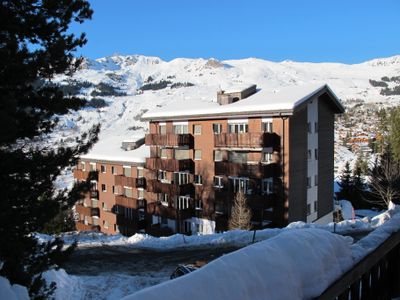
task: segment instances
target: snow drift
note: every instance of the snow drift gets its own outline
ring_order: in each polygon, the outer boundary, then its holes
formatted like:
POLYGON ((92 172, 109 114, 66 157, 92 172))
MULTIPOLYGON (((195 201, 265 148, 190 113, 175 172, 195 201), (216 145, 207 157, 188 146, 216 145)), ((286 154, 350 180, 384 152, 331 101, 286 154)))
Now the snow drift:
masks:
POLYGON ((202 268, 188 275, 145 289, 125 298, 126 300, 143 299, 185 299, 189 297, 191 300, 202 299, 257 299, 261 297, 267 299, 310 299, 319 295, 336 279, 353 265, 353 261, 351 249, 347 239, 341 236, 317 229, 303 229, 283 232, 277 236, 266 241, 261 242, 224 256, 214 261, 202 268))

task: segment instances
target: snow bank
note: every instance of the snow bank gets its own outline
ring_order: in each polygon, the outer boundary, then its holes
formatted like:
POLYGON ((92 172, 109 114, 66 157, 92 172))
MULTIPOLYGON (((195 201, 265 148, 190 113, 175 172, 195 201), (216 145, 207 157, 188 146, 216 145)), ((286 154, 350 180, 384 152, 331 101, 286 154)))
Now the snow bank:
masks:
POLYGON ((354 260, 357 262, 374 250, 395 232, 397 232, 400 228, 400 206, 392 204, 389 206, 389 210, 371 219, 371 223, 376 229, 365 237, 356 243, 351 246, 354 260))
POLYGON ((64 269, 55 270, 54 268, 43 273, 43 277, 49 285, 52 281, 56 283, 56 289, 53 295, 55 299, 64 299, 62 300, 77 299, 76 295, 79 294, 80 284, 78 277, 69 275, 64 269))
POLYGON ((29 296, 27 288, 23 286, 17 284, 11 285, 8 279, 0 276, 0 299, 11 300, 29 300, 29 296))
POLYGON ((350 246, 345 238, 319 229, 288 230, 271 239, 253 245, 224 256, 196 271, 187 275, 138 292, 125 298, 130 300, 139 299, 185 299, 189 297, 193 300, 200 299, 258 299, 261 295, 266 296, 270 299, 310 299, 319 295, 336 279, 353 265, 353 260, 350 246))

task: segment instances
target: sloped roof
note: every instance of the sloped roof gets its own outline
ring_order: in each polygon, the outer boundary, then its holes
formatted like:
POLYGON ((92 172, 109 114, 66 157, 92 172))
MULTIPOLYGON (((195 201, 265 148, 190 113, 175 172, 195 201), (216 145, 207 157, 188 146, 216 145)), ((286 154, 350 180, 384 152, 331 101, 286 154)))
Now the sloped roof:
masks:
POLYGON ((147 121, 167 120, 190 119, 208 119, 224 117, 241 116, 258 116, 291 115, 298 106, 315 96, 327 93, 335 108, 334 113, 340 113, 344 112, 344 108, 340 102, 339 98, 334 94, 327 84, 319 85, 306 85, 270 90, 266 89, 262 89, 249 97, 228 105, 220 105, 216 102, 208 102, 196 100, 179 100, 160 108, 146 113, 142 116, 142 120, 147 121))

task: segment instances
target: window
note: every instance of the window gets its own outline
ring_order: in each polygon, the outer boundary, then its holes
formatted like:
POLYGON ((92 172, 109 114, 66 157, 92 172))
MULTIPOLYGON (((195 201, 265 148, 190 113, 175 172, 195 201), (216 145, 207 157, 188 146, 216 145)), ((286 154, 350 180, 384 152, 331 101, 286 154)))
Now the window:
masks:
POLYGON ((123 175, 127 177, 131 177, 131 167, 129 166, 123 166, 123 175))
POLYGON ((202 175, 194 175, 194 183, 197 185, 202 185, 202 175))
POLYGON ((124 185, 124 196, 129 198, 133 198, 132 188, 128 187, 125 187, 124 185))
POLYGON ((138 212, 138 217, 139 221, 144 220, 145 218, 145 214, 144 209, 139 209, 138 212))
POLYGON ((168 194, 161 194, 160 201, 163 206, 167 206, 168 208, 169 202, 169 198, 168 194))
POLYGON ((116 169, 113 165, 111 168, 111 173, 115 175, 116 173, 117 175, 116 169))
POLYGON ((233 192, 236 193, 240 191, 245 194, 250 194, 251 192, 251 190, 249 188, 249 178, 243 177, 230 177, 229 180, 230 186, 233 192))
POLYGON ((189 173, 183 172, 174 172, 174 183, 179 185, 188 184, 189 182, 189 173))
POLYGON ((106 173, 106 166, 102 165, 101 165, 100 169, 101 167, 101 173, 106 173))
POLYGON ((213 124, 213 132, 214 134, 218 134, 222 133, 222 124, 213 124))
POLYGON ((158 133, 161 134, 166 134, 166 124, 159 124, 158 129, 158 133))
POLYGON ((139 188, 137 189, 138 199, 144 199, 144 189, 143 188, 139 188))
MULTIPOLYGON (((189 159, 190 155, 190 150, 186 149, 174 149, 174 158, 179 160, 188 159, 189 159)), ((166 159, 166 156, 165 157, 166 159)))
POLYGON ((307 153, 307 157, 308 159, 312 159, 312 153, 311 149, 308 149, 307 153))
POLYGON ((318 175, 315 175, 314 178, 315 178, 314 181, 314 185, 317 186, 318 186, 318 175))
POLYGON ((179 209, 180 210, 189 208, 189 203, 190 199, 189 196, 179 196, 177 200, 177 209, 179 209))
POLYGON ((312 133, 312 126, 311 122, 308 122, 307 125, 307 129, 308 133, 312 133))
POLYGON ((103 202, 102 205, 102 210, 107 211, 108 209, 107 204, 103 202))
POLYGON ((196 135, 201 135, 202 129, 202 128, 200 124, 197 124, 193 125, 193 134, 196 135))
POLYGON ((158 180, 163 181, 167 181, 167 172, 163 170, 158 170, 158 177, 157 175, 158 180))
POLYGON ((160 148, 160 157, 163 158, 167 158, 167 149, 163 148, 160 148))
POLYGON ((106 189, 106 185, 105 184, 101 184, 101 190, 102 192, 106 192, 107 190, 106 189))
POLYGON ((138 167, 137 170, 137 178, 141 178, 144 177, 144 171, 142 167, 138 167))
POLYGON ((263 132, 272 133, 273 131, 273 125, 272 121, 267 121, 269 122, 263 122, 262 125, 262 130, 263 132))
POLYGON ((315 159, 318 160, 318 149, 314 149, 314 151, 315 159))
POLYGON ((263 162, 268 163, 272 163, 273 161, 272 152, 263 152, 263 162))
POLYGON ((240 124, 229 124, 228 129, 229 127, 229 133, 247 133, 248 131, 248 124, 246 123, 242 123, 240 124))
POLYGON ((311 183, 312 185, 311 181, 311 177, 307 177, 307 188, 311 188, 311 183))
POLYGON ((222 188, 223 186, 223 181, 221 176, 214 176, 214 187, 222 188))
POLYGON ((314 132, 317 133, 318 131, 318 122, 314 122, 314 132))
POLYGON ((194 150, 194 159, 197 160, 201 160, 202 155, 202 151, 200 150, 194 150))
POLYGON ((85 162, 81 162, 80 165, 81 170, 84 171, 86 170, 86 163, 85 162))
POLYGON ((185 125, 173 125, 173 130, 174 134, 185 134, 189 133, 188 130, 188 126, 187 124, 185 125))
POLYGON ((222 161, 223 159, 223 152, 219 150, 215 150, 214 153, 214 161, 222 161))
POLYGON ((273 193, 273 178, 267 178, 262 180, 262 194, 264 195, 268 195, 273 193))
POLYGON ((311 215, 311 204, 307 204, 307 216, 311 215))
POLYGON ((112 186, 112 193, 115 194, 115 186, 112 186))
POLYGON ((230 162, 239 163, 247 163, 248 152, 242 152, 230 151, 228 154, 229 160, 230 162))
POLYGON ((314 201, 314 212, 317 212, 318 210, 318 201, 314 201))
POLYGON ((96 163, 90 163, 90 171, 96 171, 96 163))
POLYGON ((103 222, 103 226, 106 230, 107 229, 109 228, 109 224, 108 221, 104 220, 103 222))
POLYGON ((198 210, 202 210, 203 206, 202 200, 200 199, 196 199, 195 202, 195 209, 198 210))

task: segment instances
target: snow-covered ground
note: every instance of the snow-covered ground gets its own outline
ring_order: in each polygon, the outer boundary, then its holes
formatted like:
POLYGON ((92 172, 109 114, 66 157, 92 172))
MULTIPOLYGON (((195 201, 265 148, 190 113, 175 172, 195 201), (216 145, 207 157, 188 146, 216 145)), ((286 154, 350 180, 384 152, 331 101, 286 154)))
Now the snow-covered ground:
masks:
MULTIPOLYGON (((199 293, 214 291, 210 287, 211 281, 218 282, 217 295, 236 293, 228 299, 239 299, 244 292, 250 295, 261 288, 268 289, 282 285, 283 288, 270 290, 270 294, 277 297, 272 299, 287 299, 283 293, 288 292, 287 284, 291 284, 295 293, 293 299, 310 298, 321 292, 338 276, 373 250, 393 233, 400 229, 400 208, 392 205, 389 210, 371 218, 344 221, 336 224, 321 225, 296 222, 282 229, 268 229, 257 231, 256 238, 258 243, 220 258, 198 271, 174 281, 168 281, 168 274, 161 272, 149 273, 142 276, 112 275, 105 273, 95 276, 75 276, 67 274, 64 270, 50 270, 45 275, 46 280, 57 282, 56 299, 117 299, 162 282, 167 282, 152 289, 134 294, 128 299, 137 299, 146 295, 147 299, 152 299, 162 291, 163 299, 172 299, 168 291, 177 291, 181 287, 191 299, 195 296, 190 290, 203 291, 199 293), (368 235, 355 243, 349 235, 344 237, 332 234, 334 228, 339 232, 348 234, 373 230, 368 235), (238 283, 236 274, 240 274, 241 282, 236 288, 231 281, 238 283), (249 269, 251 274, 244 275, 249 269), (182 284, 189 288, 183 289, 182 284), (309 278, 321 279, 316 281, 309 278), (251 285, 251 281, 258 286, 251 285), (207 285, 207 289, 201 288, 207 285), (326 276, 321 278, 322 273, 326 276), (194 275, 200 273, 199 277, 194 275)), ((238 230, 213 235, 184 237, 179 235, 163 238, 156 238, 140 234, 128 238, 118 235, 110 236, 98 233, 70 233, 63 236, 67 244, 77 240, 79 247, 95 247, 101 245, 122 245, 134 248, 163 250, 170 249, 196 247, 219 247, 229 245, 245 246, 251 243, 253 233, 238 230)), ((0 295, 11 295, 9 299, 26 299, 23 288, 11 286, 6 279, 0 278, 0 295), (16 292, 19 296, 12 298, 16 292)), ((38 239, 45 241, 53 237, 39 234, 38 239)))

